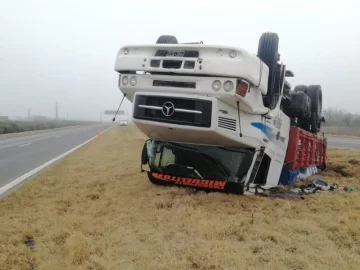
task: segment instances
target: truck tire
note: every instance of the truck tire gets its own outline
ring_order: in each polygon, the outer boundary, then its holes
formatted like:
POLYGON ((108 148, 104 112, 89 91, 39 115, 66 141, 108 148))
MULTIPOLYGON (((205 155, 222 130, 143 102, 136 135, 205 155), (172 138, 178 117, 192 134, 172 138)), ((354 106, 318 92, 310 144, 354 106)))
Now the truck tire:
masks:
POLYGON ((293 91, 291 94, 290 105, 288 109, 288 116, 292 118, 295 117, 299 119, 300 120, 304 120, 310 118, 311 112, 311 101, 309 97, 307 96, 305 92, 301 91, 296 91, 298 92, 293 91))
POLYGON ((311 131, 312 133, 316 133, 320 131, 321 126, 322 106, 322 90, 320 85, 310 85, 307 90, 307 94, 311 100, 311 113, 312 111, 311 120, 311 124, 312 126, 311 131))
POLYGON ((178 44, 178 42, 175 36, 169 35, 163 35, 159 37, 156 42, 158 44, 178 44))
POLYGON ((262 34, 259 40, 257 56, 267 65, 269 69, 268 88, 268 94, 265 96, 264 101, 266 107, 270 107, 272 109, 274 105, 274 99, 277 97, 274 95, 275 87, 276 75, 277 65, 279 58, 278 50, 279 38, 277 34, 268 32, 262 34))
POLYGON ((294 88, 294 92, 303 92, 307 93, 307 86, 305 85, 298 85, 294 88))

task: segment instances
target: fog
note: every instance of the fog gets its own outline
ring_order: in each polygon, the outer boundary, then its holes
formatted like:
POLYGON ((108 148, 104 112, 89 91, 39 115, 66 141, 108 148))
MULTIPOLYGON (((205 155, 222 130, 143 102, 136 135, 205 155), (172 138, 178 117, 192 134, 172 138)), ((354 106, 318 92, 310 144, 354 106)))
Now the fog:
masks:
MULTIPOLYGON (((235 45, 256 54, 258 40, 262 32, 268 31, 277 32, 280 38, 280 52, 282 61, 295 73, 295 78, 290 81, 293 86, 300 84, 321 84, 323 88, 323 106, 344 108, 351 112, 360 113, 359 99, 360 69, 360 33, 359 4, 354 1, 328 2, 316 1, 215 1, 211 0, 203 1, 118 1, 108 0, 98 1, 82 0, 64 1, 17 0, 9 1, 1 0, 0 19, 0 115, 19 116, 27 116, 29 108, 32 115, 55 116, 55 102, 58 102, 60 117, 72 119, 98 120, 101 111, 117 109, 122 96, 117 86, 118 75, 114 70, 115 57, 120 46, 131 43, 154 43, 161 34, 171 34, 176 36, 180 42, 202 41, 206 44, 235 45)), ((130 111, 131 103, 126 100, 123 108, 130 111)))

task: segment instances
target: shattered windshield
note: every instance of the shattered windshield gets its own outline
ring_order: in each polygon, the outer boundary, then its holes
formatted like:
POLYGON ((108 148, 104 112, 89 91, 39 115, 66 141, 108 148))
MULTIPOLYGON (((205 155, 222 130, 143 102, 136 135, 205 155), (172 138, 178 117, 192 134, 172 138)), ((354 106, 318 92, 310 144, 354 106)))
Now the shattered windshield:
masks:
POLYGON ((237 171, 245 156, 246 150, 245 151, 214 146, 178 143, 162 142, 149 141, 147 144, 147 150, 149 158, 149 163, 152 170, 159 173, 185 177, 194 178, 214 180, 237 181, 236 175, 237 171))

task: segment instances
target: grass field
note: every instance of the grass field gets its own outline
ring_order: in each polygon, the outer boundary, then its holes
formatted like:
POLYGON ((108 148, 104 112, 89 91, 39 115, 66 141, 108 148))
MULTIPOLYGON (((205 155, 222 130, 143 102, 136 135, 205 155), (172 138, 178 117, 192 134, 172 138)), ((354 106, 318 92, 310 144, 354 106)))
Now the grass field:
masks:
MULTIPOLYGON (((337 192, 311 195, 300 201, 197 192, 185 189, 154 186, 147 179, 146 175, 139 172, 140 154, 144 138, 134 127, 118 127, 112 129, 22 186, 0 202, 0 269, 202 269, 360 269, 360 198, 358 193, 337 192)), ((340 150, 329 150, 329 171, 321 175, 323 179, 345 185, 350 185, 359 190, 360 152, 340 150)))

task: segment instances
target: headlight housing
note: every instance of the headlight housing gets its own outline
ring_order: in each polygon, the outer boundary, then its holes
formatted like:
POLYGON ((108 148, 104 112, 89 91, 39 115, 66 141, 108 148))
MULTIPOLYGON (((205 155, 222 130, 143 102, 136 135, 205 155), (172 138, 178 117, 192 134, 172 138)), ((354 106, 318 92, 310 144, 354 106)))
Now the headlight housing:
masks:
POLYGON ((122 79, 122 83, 124 86, 128 85, 129 80, 127 76, 124 76, 122 79))
POLYGON ((133 87, 134 86, 137 84, 137 78, 134 76, 133 75, 130 79, 130 83, 133 87))
POLYGON ((229 53, 229 57, 231 58, 235 58, 237 56, 237 52, 233 50, 232 49, 229 53))
POLYGON ((217 80, 215 80, 212 85, 212 89, 215 91, 219 91, 221 88, 221 84, 222 86, 221 81, 217 80))
POLYGON ((227 80, 224 84, 224 90, 227 92, 229 92, 233 90, 234 89, 234 85, 233 82, 228 80, 228 82, 227 80))

